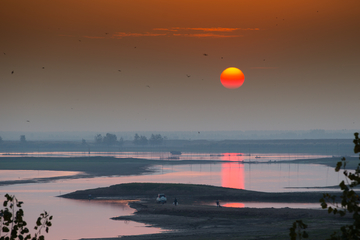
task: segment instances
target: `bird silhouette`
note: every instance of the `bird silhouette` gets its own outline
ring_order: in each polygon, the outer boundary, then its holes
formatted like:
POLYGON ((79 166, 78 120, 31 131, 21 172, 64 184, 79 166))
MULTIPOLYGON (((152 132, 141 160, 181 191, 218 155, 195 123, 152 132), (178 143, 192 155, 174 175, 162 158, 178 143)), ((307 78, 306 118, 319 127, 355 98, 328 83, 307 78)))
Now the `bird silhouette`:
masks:
POLYGON ((28 119, 26 122, 30 122, 28 119))
POLYGON ((150 88, 149 84, 148 86, 147 84, 146 87, 150 88))
POLYGON ((120 72, 121 72, 121 70, 117 70, 120 72))
POLYGON ((78 41, 81 42, 81 40, 78 41))
POLYGON ((200 131, 197 133, 200 134, 200 131))
POLYGON ((14 71, 12 71, 11 74, 14 74, 14 71))
POLYGON ((43 70, 45 67, 42 67, 43 70))
POLYGON ((191 76, 187 74, 185 75, 189 78, 191 76))
POLYGON ((6 55, 5 51, 3 54, 6 55))
POLYGON ((220 58, 223 59, 223 57, 220 58))
POLYGON ((265 61, 265 59, 262 60, 265 61))
POLYGON ((205 53, 202 55, 207 56, 209 55, 205 53))

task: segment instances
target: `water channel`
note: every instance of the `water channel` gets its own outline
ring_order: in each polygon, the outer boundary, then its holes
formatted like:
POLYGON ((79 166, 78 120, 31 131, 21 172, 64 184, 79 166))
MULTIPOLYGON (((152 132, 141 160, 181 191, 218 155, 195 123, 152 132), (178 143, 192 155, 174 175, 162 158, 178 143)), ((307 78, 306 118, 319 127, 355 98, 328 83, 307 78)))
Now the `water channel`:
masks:
MULTIPOLYGON (((317 189, 307 189, 298 187, 320 187, 337 185, 343 178, 341 173, 337 173, 331 168, 322 165, 302 164, 276 163, 277 158, 273 155, 271 156, 272 162, 247 163, 246 156, 240 156, 236 154, 224 154, 217 159, 229 161, 234 160, 234 162, 176 165, 159 165, 154 167, 155 173, 137 176, 84 178, 60 180, 52 182, 0 186, 0 195, 7 193, 15 195, 19 200, 24 201, 25 220, 28 222, 29 226, 33 226, 39 213, 45 210, 54 216, 53 225, 45 238, 49 240, 107 237, 115 237, 121 235, 130 235, 161 232, 161 229, 146 226, 142 224, 129 221, 114 221, 109 218, 121 215, 128 215, 133 213, 133 209, 129 208, 126 201, 98 201, 94 200, 88 201, 73 200, 60 198, 56 196, 82 189, 104 187, 116 184, 134 182, 159 182, 204 184, 242 189, 268 192, 315 191, 321 191, 317 189)), ((74 172, 46 171, 16 171, 0 170, 0 181, 22 179, 28 179, 42 177, 65 176, 78 173, 74 172)), ((315 205, 293 204, 277 204, 261 203, 223 203, 222 206, 233 207, 268 207, 319 208, 315 205)))

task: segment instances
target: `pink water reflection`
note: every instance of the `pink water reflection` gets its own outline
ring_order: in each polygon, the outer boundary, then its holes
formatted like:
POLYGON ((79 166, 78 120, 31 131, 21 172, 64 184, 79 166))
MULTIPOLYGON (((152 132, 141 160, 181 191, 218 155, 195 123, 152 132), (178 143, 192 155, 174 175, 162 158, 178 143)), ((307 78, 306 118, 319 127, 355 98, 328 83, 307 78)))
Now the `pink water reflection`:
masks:
POLYGON ((241 189, 245 189, 244 164, 240 163, 240 162, 244 161, 244 157, 243 156, 238 154, 239 153, 225 153, 221 158, 221 160, 226 161, 237 161, 233 163, 226 162, 228 163, 222 163, 221 166, 221 182, 222 180, 221 186, 223 187, 241 189))
POLYGON ((40 170, 42 171, 36 170, 1 170, 0 179, 0 181, 4 181, 23 180, 37 178, 43 178, 58 177, 73 176, 81 173, 83 172, 65 171, 56 171, 40 170))
MULTIPOLYGON (((321 209, 321 207, 319 203, 294 203, 268 202, 220 202, 220 205, 224 207, 239 208, 285 208, 304 209, 321 209)), ((216 205, 215 203, 212 203, 208 204, 205 205, 217 206, 216 205)))

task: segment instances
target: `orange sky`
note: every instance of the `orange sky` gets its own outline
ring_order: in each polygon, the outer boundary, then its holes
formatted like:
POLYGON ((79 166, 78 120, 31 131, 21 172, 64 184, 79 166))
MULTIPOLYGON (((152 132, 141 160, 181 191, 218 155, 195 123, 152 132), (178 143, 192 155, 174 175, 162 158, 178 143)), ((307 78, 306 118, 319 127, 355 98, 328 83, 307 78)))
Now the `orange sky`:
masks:
POLYGON ((18 1, 3 0, 0 4, 0 131, 123 131, 142 130, 155 131, 178 130, 192 131, 205 130, 297 130, 320 129, 359 129, 359 114, 353 110, 358 108, 359 96, 360 62, 359 1, 237 1, 130 0, 94 1, 18 1), (226 68, 232 66, 241 69, 245 75, 245 84, 237 90, 225 89, 220 82, 220 74, 226 68))

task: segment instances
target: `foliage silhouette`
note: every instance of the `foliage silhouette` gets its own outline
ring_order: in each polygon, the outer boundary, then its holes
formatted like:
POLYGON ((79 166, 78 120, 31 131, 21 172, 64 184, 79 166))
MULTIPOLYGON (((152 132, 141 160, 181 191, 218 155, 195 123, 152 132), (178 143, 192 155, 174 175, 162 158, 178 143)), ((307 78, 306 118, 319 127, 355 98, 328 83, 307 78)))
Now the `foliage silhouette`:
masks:
POLYGON ((139 145, 140 137, 137 133, 136 133, 134 137, 133 143, 137 145, 138 143, 139 145))
POLYGON ((27 225, 23 218, 24 216, 24 212, 21 207, 24 202, 18 201, 17 197, 6 194, 5 197, 6 199, 3 204, 4 209, 0 209, 0 240, 13 240, 17 239, 22 240, 45 240, 45 236, 40 233, 43 229, 48 234, 49 229, 52 225, 51 221, 54 216, 50 216, 45 210, 37 219, 36 224, 34 228, 36 231, 34 235, 35 236, 31 236, 29 229, 26 227, 27 225))
POLYGON ((103 139, 102 135, 100 134, 98 134, 94 137, 95 143, 102 143, 103 139))
POLYGON ((134 137, 133 143, 136 145, 144 145, 148 144, 148 139, 144 136, 140 136, 136 133, 134 137))
MULTIPOLYGON (((328 213, 338 214, 343 217, 347 213, 353 213, 353 223, 341 227, 339 232, 333 232, 327 240, 341 240, 360 239, 360 208, 359 204, 360 198, 358 194, 353 189, 360 184, 360 162, 354 172, 346 169, 346 159, 342 158, 340 162, 338 162, 335 168, 335 171, 338 172, 342 169, 345 176, 345 181, 343 180, 339 185, 340 189, 342 190, 341 201, 339 204, 337 201, 336 196, 328 193, 324 194, 322 199, 320 199, 321 207, 328 210, 328 213)), ((360 153, 360 143, 359 133, 354 133, 355 138, 353 141, 354 145, 354 153, 360 153)), ((292 228, 290 228, 290 234, 291 240, 297 239, 297 234, 294 235, 295 230, 299 229, 298 221, 302 222, 299 220, 294 222, 292 228)), ((360 154, 359 155, 359 161, 360 159, 360 154)))
POLYGON ((300 239, 300 240, 304 238, 308 238, 308 234, 304 229, 308 228, 306 227, 308 226, 301 221, 303 220, 296 220, 293 224, 293 225, 290 229, 290 234, 291 240, 293 240, 300 239))
POLYGON ((151 136, 149 140, 150 144, 153 145, 159 145, 163 143, 163 136, 162 138, 161 134, 155 134, 157 135, 151 134, 151 136))
POLYGON ((117 141, 117 136, 114 134, 107 133, 104 137, 103 140, 104 143, 108 145, 112 145, 116 143, 117 141))

